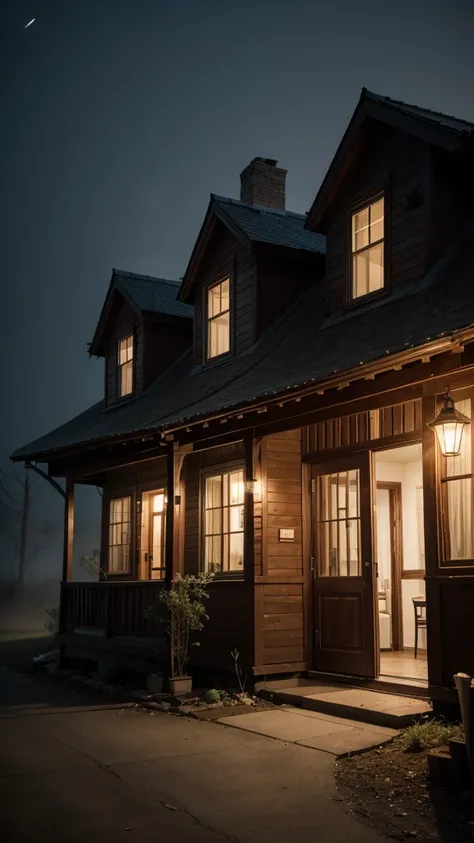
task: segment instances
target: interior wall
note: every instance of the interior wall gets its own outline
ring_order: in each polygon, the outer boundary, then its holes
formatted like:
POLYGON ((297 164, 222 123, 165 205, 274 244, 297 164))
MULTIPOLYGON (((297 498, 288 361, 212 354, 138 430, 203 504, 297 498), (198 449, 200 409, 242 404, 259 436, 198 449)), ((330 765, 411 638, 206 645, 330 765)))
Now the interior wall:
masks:
MULTIPOLYGON (((377 482, 397 482, 401 483, 402 505, 403 570, 425 569, 425 562, 423 528, 422 478, 422 464, 421 457, 409 462, 395 462, 391 460, 384 460, 383 453, 376 455, 375 468, 377 482)), ((414 618, 413 597, 425 596, 425 579, 402 579, 401 593, 402 597, 402 616, 403 624, 402 635, 403 647, 414 648, 414 618)), ((388 505, 388 498, 381 496, 378 489, 377 504, 381 509, 377 527, 381 529, 381 535, 377 537, 378 549, 381 554, 382 564, 379 563, 379 590, 382 591, 383 579, 389 579, 391 589, 391 576, 390 565, 386 564, 386 552, 388 521, 385 509, 388 505)), ((418 645, 420 649, 426 649, 426 630, 419 630, 419 638, 418 645)), ((400 448, 400 461, 405 458, 400 448)))

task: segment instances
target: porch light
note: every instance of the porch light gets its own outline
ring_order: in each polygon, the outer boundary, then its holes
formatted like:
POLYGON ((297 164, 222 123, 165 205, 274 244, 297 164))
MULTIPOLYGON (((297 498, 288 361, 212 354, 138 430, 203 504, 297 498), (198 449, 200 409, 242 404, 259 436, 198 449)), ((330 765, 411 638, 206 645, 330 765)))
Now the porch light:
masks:
POLYGON ((245 488, 247 493, 253 493, 255 496, 259 496, 261 493, 261 480, 255 479, 249 479, 245 481, 245 488))
POLYGON ((155 514, 162 513, 164 509, 165 497, 163 493, 153 495, 153 513, 155 514))
POLYGON ((444 456, 456 456, 460 454, 462 442, 463 433, 465 426, 471 423, 469 418, 455 409, 454 401, 450 395, 447 388, 444 399, 444 406, 437 416, 435 420, 428 425, 436 431, 441 449, 444 456))

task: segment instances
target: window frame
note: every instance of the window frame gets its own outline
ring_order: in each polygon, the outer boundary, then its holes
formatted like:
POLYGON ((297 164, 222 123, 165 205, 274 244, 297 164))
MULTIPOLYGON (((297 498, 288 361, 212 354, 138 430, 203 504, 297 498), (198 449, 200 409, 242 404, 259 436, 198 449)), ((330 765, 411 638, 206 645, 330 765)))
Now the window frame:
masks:
POLYGON ((135 332, 133 329, 117 339, 116 344, 116 363, 117 367, 116 392, 117 400, 124 401, 134 396, 136 387, 136 343, 135 332), (131 391, 123 395, 121 391, 122 379, 122 372, 123 368, 128 362, 132 362, 132 387, 131 391), (132 339, 132 354, 131 361, 127 361, 121 365, 120 361, 120 351, 121 343, 130 338, 132 339))
POLYGON ((132 571, 132 559, 134 543, 133 529, 134 517, 134 497, 131 491, 123 491, 108 498, 107 503, 107 543, 106 570, 107 576, 120 576, 127 577, 131 575, 132 571), (127 546, 126 544, 112 545, 110 538, 112 524, 119 524, 123 525, 128 522, 123 521, 111 523, 112 507, 114 501, 129 499, 129 510, 128 533, 129 538, 128 545, 129 550, 128 555, 128 568, 121 570, 111 570, 111 547, 119 547, 123 548, 127 546))
MULTIPOLYGON (((462 479, 471 479, 471 504, 472 516, 471 530, 474 529, 474 399, 474 385, 460 389, 453 389, 451 393, 455 403, 467 399, 471 399, 471 423, 467 431, 471 438, 471 472, 466 474, 452 475, 447 475, 447 460, 452 458, 443 456, 437 438, 434 433, 439 460, 438 464, 439 468, 438 475, 440 533, 440 567, 445 568, 474 568, 474 551, 472 558, 451 559, 450 545, 449 506, 447 492, 449 482, 462 479)), ((436 414, 441 410, 444 400, 444 395, 438 395, 436 402, 436 414)))
POLYGON ((389 184, 384 184, 366 194, 364 198, 351 205, 347 210, 346 227, 346 273, 345 296, 345 308, 351 308, 356 307, 388 294, 390 290, 390 239, 389 235, 390 229, 389 221, 390 211, 390 193, 389 184), (383 272, 383 286, 376 290, 354 298, 353 292, 353 259, 354 255, 362 252, 379 243, 383 243, 384 249, 383 272), (352 223, 354 216, 380 200, 384 200, 384 215, 383 238, 357 251, 353 251, 352 242, 352 223))
MULTIPOLYGON (((206 572, 206 511, 206 482, 209 477, 221 477, 242 470, 243 476, 243 525, 242 530, 237 532, 243 536, 243 560, 242 569, 214 572, 214 579, 237 580, 241 581, 245 579, 246 566, 247 562, 246 532, 247 518, 247 501, 245 473, 245 460, 236 460, 200 470, 200 517, 201 533, 200 550, 199 571, 206 572)), ((222 549, 225 534, 223 528, 221 533, 222 549)), ((220 510, 224 509, 223 503, 220 510)), ((229 529, 227 536, 231 534, 229 529)))
POLYGON ((234 332, 233 328, 234 316, 233 287, 233 273, 230 270, 221 272, 203 287, 203 313, 204 317, 203 344, 203 359, 206 365, 213 365, 229 358, 233 353, 233 342, 234 332), (227 351, 211 356, 209 353, 209 345, 210 335, 209 328, 210 322, 214 320, 224 313, 229 313, 229 347, 227 351), (222 311, 214 317, 209 317, 209 291, 225 282, 229 281, 229 303, 228 310, 222 311))

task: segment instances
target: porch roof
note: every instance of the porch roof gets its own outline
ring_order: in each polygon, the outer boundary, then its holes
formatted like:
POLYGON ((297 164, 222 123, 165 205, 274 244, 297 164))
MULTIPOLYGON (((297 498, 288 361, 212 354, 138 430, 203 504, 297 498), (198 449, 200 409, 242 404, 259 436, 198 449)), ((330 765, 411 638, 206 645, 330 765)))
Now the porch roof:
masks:
POLYGON ((131 434, 165 430, 235 408, 250 406, 258 401, 267 401, 305 386, 313 386, 336 375, 343 377, 347 371, 363 366, 421 346, 474 324, 474 232, 471 228, 458 243, 447 251, 432 270, 420 280, 404 285, 370 304, 325 318, 325 281, 319 282, 293 305, 289 312, 261 338, 250 353, 218 367, 196 367, 191 349, 136 399, 123 406, 105 407, 103 400, 58 428, 17 450, 11 457, 15 460, 36 459, 43 462, 60 453, 131 434))

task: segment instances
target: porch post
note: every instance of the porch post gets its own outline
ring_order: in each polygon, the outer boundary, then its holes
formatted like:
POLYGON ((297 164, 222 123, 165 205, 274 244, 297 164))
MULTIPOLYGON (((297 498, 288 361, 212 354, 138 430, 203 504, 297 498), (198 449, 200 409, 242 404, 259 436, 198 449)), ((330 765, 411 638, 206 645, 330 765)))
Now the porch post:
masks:
POLYGON ((63 555, 62 578, 62 582, 66 582, 71 581, 72 577, 73 552, 74 530, 74 481, 69 475, 66 479, 66 492, 64 518, 64 534, 63 555))
POLYGON ((253 587, 254 579, 254 492, 255 468, 255 444, 252 430, 245 437, 244 441, 245 451, 245 495, 244 499, 245 503, 244 512, 245 523, 244 536, 244 564, 245 578, 253 587))
POLYGON ((184 573, 184 529, 185 485, 181 480, 181 472, 186 454, 192 451, 192 445, 185 445, 180 448, 176 443, 170 442, 167 452, 167 499, 165 529, 165 574, 166 582, 170 583, 176 572, 184 573))

